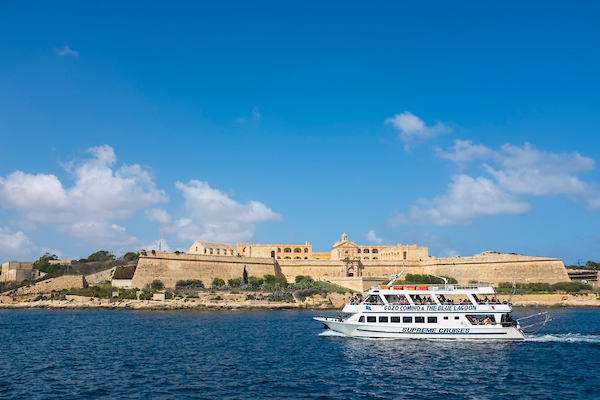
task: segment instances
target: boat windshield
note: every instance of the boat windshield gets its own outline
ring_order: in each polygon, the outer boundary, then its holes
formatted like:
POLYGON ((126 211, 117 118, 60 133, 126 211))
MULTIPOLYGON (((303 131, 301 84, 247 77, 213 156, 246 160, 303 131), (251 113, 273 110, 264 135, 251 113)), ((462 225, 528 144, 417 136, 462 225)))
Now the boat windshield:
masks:
POLYGON ((372 305, 379 305, 383 304, 383 302, 379 295, 375 294, 370 294, 364 301, 364 303, 372 305))
POLYGON ((424 295, 416 294, 414 295, 410 295, 414 304, 417 305, 431 305, 436 304, 434 300, 428 295, 424 295))
POLYGON ((409 302, 404 294, 387 294, 384 296, 388 304, 392 305, 403 304, 409 304, 409 302))

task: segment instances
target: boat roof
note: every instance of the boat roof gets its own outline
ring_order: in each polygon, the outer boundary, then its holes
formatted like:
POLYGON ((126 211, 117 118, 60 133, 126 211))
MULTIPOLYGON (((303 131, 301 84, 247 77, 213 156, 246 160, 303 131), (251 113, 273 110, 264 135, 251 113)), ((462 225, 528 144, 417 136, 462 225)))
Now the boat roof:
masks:
POLYGON ((393 294, 418 295, 423 294, 454 294, 458 295, 475 294, 488 295, 497 293, 493 284, 470 284, 466 285, 450 284, 435 284, 423 285, 415 284, 413 285, 389 285, 373 286, 369 292, 370 293, 393 294))

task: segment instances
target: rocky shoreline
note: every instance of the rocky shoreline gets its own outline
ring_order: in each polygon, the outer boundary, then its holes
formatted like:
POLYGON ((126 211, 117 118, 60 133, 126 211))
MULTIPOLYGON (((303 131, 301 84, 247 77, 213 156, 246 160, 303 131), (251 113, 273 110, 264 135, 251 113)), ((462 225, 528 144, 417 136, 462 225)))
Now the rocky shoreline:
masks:
MULTIPOLYGON (((135 300, 105 299, 92 298, 86 299, 24 301, 1 303, 0 309, 54 309, 81 310, 86 309, 119 310, 252 310, 303 309, 340 310, 345 302, 342 295, 332 294, 325 297, 317 295, 302 301, 298 299, 294 302, 280 302, 265 300, 239 300, 231 299, 217 301, 213 300, 188 298, 157 301, 153 300, 135 300)), ((515 295, 512 300, 513 307, 600 307, 600 301, 594 294, 588 295, 554 294, 541 294, 537 295, 515 295)))

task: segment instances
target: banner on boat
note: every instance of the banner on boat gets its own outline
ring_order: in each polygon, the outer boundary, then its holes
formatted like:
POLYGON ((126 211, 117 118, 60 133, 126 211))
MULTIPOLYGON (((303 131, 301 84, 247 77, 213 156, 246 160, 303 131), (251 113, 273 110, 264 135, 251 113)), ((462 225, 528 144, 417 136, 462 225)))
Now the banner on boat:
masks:
MULTIPOLYGON (((472 305, 387 305, 382 308, 386 311, 471 311, 476 310, 476 306, 472 305)), ((367 309, 371 309, 368 306, 367 309)))

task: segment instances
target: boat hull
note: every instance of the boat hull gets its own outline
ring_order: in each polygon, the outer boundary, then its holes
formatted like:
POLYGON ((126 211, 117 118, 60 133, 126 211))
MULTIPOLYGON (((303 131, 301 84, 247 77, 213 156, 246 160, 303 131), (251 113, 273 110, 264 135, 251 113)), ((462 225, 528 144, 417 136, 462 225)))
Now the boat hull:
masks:
POLYGON ((475 326, 468 328, 424 328, 413 326, 393 326, 389 324, 376 324, 352 323, 333 318, 321 317, 314 317, 314 319, 322 323, 325 328, 353 337, 378 338, 409 339, 441 339, 445 340, 452 339, 486 340, 523 340, 524 336, 522 332, 515 327, 503 327, 498 325, 490 326, 475 326))

